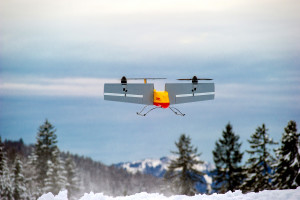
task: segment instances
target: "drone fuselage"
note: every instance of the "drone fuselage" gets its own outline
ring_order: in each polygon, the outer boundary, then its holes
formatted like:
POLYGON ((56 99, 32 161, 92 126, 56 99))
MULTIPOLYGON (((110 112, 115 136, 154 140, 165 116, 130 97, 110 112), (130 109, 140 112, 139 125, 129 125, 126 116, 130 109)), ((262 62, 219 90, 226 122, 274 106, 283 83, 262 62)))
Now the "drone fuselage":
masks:
POLYGON ((153 92, 153 105, 160 107, 165 109, 169 107, 170 104, 168 92, 166 91, 156 91, 156 89, 154 89, 153 92))

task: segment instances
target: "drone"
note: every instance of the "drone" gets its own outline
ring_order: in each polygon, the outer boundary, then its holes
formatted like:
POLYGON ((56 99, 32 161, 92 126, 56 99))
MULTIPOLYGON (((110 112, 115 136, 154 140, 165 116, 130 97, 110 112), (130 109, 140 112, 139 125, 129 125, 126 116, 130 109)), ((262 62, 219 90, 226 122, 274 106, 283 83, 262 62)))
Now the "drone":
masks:
POLYGON ((157 91, 154 87, 154 83, 147 83, 147 80, 167 79, 165 78, 126 78, 124 75, 121 79, 121 83, 104 83, 104 100, 130 103, 141 104, 145 105, 143 109, 139 113, 138 111, 136 115, 145 116, 153 110, 160 108, 165 109, 169 108, 173 113, 177 115, 184 116, 184 114, 172 105, 178 104, 209 100, 213 100, 215 95, 215 88, 214 83, 199 83, 199 81, 209 81, 214 79, 204 78, 198 78, 194 75, 193 78, 183 79, 176 79, 183 81, 191 81, 191 83, 165 83, 165 91, 157 91), (144 83, 128 83, 128 80, 144 80, 144 83), (152 108, 146 111, 147 106, 152 106, 152 108))

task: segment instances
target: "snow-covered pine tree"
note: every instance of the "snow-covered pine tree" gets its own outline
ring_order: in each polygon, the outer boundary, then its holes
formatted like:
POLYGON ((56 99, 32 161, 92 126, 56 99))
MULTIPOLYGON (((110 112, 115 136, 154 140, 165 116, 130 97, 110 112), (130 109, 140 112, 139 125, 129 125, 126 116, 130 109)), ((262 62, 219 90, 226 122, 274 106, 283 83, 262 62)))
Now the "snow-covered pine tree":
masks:
POLYGON ((25 178, 26 192, 28 196, 28 198, 26 199, 33 200, 38 199, 38 198, 42 192, 42 188, 39 187, 37 181, 36 182, 37 178, 36 169, 37 156, 36 156, 34 151, 32 151, 32 152, 28 157, 27 162, 24 163, 24 172, 25 178))
POLYGON ((193 195, 196 193, 195 184, 198 182, 204 183, 204 179, 203 177, 204 173, 199 171, 195 167, 199 164, 203 164, 203 161, 198 159, 201 154, 197 154, 197 148, 195 148, 191 145, 191 141, 190 137, 189 137, 184 134, 182 134, 179 139, 179 142, 175 142, 175 144, 178 149, 179 150, 171 153, 175 154, 179 156, 173 161, 172 159, 167 171, 164 176, 164 179, 172 184, 175 188, 177 193, 185 195, 193 195))
POLYGON ((17 156, 15 160, 13 171, 13 196, 15 200, 24 200, 28 198, 28 196, 26 193, 25 182, 25 178, 23 174, 23 164, 19 157, 17 156))
POLYGON ((55 185, 56 180, 54 176, 54 165, 51 160, 48 160, 47 163, 47 169, 48 169, 46 173, 46 177, 44 181, 45 183, 45 187, 44 185, 43 191, 47 193, 48 192, 53 192, 55 195, 54 191, 56 188, 56 183, 55 185))
POLYGON ((70 199, 74 199, 77 192, 78 192, 79 186, 79 180, 77 175, 75 162, 73 161, 72 157, 68 154, 67 158, 65 162, 66 178, 66 188, 68 192, 68 198, 70 199))
POLYGON ((58 192, 66 189, 67 181, 67 180, 66 176, 67 172, 65 168, 65 162, 60 156, 60 152, 58 148, 57 149, 57 150, 53 152, 54 156, 56 159, 54 163, 57 166, 53 169, 55 169, 55 177, 57 177, 57 182, 58 192))
POLYGON ((6 153, 4 149, 4 146, 1 140, 1 136, 0 139, 0 199, 3 200, 9 200, 13 199, 13 185, 11 180, 11 176, 7 163, 7 158, 6 153))
POLYGON ((66 172, 64 168, 64 163, 61 159, 59 155, 60 154, 58 148, 51 153, 53 153, 53 157, 52 160, 48 160, 47 164, 47 168, 48 170, 46 174, 45 184, 44 191, 47 192, 51 192, 54 194, 58 194, 61 190, 66 189, 66 172))
POLYGON ((275 170, 276 170, 274 175, 273 182, 275 188, 282 189, 286 189, 297 188, 300 184, 300 133, 297 133, 297 125, 295 121, 290 121, 284 130, 281 141, 282 145, 276 152, 278 158, 276 163, 274 166, 275 170))
POLYGON ((240 188, 242 183, 243 179, 242 167, 239 165, 242 159, 243 155, 244 154, 240 152, 240 148, 243 143, 239 143, 239 136, 233 132, 232 127, 230 123, 228 123, 225 129, 222 134, 222 138, 219 139, 215 144, 215 149, 213 152, 213 156, 216 168, 215 173, 216 173, 213 177, 215 187, 213 188, 220 193, 224 193, 228 191, 233 191, 240 188))
POLYGON ((48 166, 49 168, 48 161, 50 161, 55 165, 59 162, 58 159, 57 152, 59 152, 57 145, 57 137, 55 133, 56 131, 54 127, 51 123, 49 123, 47 119, 46 119, 43 125, 40 126, 36 137, 37 141, 35 145, 35 154, 36 158, 35 167, 37 175, 36 180, 39 187, 42 191, 45 187, 45 180, 50 178, 47 175, 48 170, 49 172, 48 166))
POLYGON ((246 179, 244 181, 242 187, 243 192, 253 191, 256 192, 268 189, 272 189, 271 179, 272 177, 272 170, 271 166, 274 161, 274 159, 270 152, 267 146, 277 144, 270 138, 268 132, 267 134, 268 129, 266 129, 265 124, 262 124, 262 127, 258 127, 255 133, 251 135, 251 139, 249 141, 251 150, 246 151, 250 156, 246 163, 245 170, 246 179))

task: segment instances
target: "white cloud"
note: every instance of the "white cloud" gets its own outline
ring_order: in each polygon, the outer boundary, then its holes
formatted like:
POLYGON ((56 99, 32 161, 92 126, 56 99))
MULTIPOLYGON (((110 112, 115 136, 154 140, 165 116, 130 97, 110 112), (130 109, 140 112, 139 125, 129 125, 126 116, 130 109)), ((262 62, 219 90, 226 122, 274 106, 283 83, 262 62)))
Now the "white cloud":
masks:
POLYGON ((257 84, 244 84, 238 83, 224 84, 216 85, 216 99, 223 100, 228 100, 235 104, 236 103, 240 105, 244 105, 249 106, 258 104, 268 106, 272 105, 285 106, 293 106, 298 109, 300 108, 298 102, 300 98, 300 85, 294 85, 279 83, 275 83, 271 83, 257 84))
POLYGON ((40 95, 45 96, 43 95, 58 96, 82 96, 95 97, 99 97, 103 95, 103 89, 104 83, 113 82, 114 80, 105 79, 87 78, 60 78, 56 79, 27 79, 11 81, 2 81, 0 84, 0 95, 40 95))

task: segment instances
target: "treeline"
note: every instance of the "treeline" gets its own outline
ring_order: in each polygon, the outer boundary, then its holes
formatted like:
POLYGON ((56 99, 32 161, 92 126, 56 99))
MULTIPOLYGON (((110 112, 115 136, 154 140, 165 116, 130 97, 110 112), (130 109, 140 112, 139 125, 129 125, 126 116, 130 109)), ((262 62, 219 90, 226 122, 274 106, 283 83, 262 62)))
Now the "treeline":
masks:
POLYGON ((197 149, 191 143, 191 138, 183 133, 175 144, 178 151, 171 151, 177 156, 170 163, 163 179, 139 173, 133 175, 124 170, 93 161, 92 159, 59 151, 57 144, 57 137, 55 128, 47 120, 39 127, 35 145, 25 146, 22 140, 16 142, 5 141, 5 147, 0 138, 0 199, 9 200, 27 200, 36 199, 43 194, 49 192, 55 194, 64 189, 68 190, 69 199, 75 199, 79 197, 85 192, 102 192, 107 195, 117 196, 134 194, 140 192, 150 192, 162 193, 166 195, 177 194, 193 195, 199 192, 199 186, 207 186, 206 194, 215 193, 224 193, 228 191, 242 190, 244 192, 256 192, 268 189, 282 189, 295 188, 300 185, 300 135, 297 131, 296 121, 290 121, 284 130, 279 148, 274 148, 275 143, 271 138, 265 125, 259 126, 248 140, 250 148, 244 152, 241 151, 240 137, 234 133, 231 123, 227 124, 220 138, 216 142, 213 152, 213 157, 216 168, 207 174, 196 168, 204 162, 200 159, 201 154, 197 153, 197 149), (243 158, 247 153, 249 157, 245 164, 241 163, 243 158), (212 176, 212 183, 207 183, 205 177, 212 176))
POLYGON ((107 166, 99 162, 94 161, 89 158, 68 153, 60 152, 57 143, 57 137, 55 127, 47 120, 39 128, 36 139, 35 145, 26 146, 21 138, 19 141, 5 141, 2 143, 0 136, 0 200, 27 200, 36 199, 45 193, 50 192, 56 194, 62 190, 68 190, 68 195, 69 199, 77 199, 86 192, 101 192, 107 195, 115 196, 128 195, 144 191, 149 192, 161 192, 162 185, 164 184, 163 180, 157 178, 150 175, 146 175, 138 173, 133 175, 121 169, 116 168, 113 166, 107 166))
MULTIPOLYGON (((213 190, 210 192, 225 193, 228 191, 242 190, 244 193, 249 192, 256 192, 264 190, 279 189, 293 189, 300 186, 300 135, 297 131, 296 121, 290 121, 284 129, 281 141, 281 146, 275 149, 270 147, 276 144, 268 134, 268 130, 265 125, 259 126, 247 141, 251 148, 242 153, 240 149, 242 144, 239 140, 241 138, 234 133, 231 123, 227 124, 221 138, 216 141, 213 153, 213 157, 216 169, 211 172, 213 180, 212 186, 213 190), (240 164, 245 153, 246 153, 250 156, 244 165, 240 164), (273 157, 273 150, 275 153, 275 157, 273 157)), ((197 154, 197 149, 192 146, 190 137, 183 134, 175 144, 178 150, 172 153, 178 155, 176 159, 171 161, 169 168, 164 177, 166 181, 172 185, 173 190, 181 194, 189 195, 193 195, 198 192, 195 187, 197 183, 205 183, 203 172, 197 170, 197 165, 204 162, 199 159, 201 154, 197 154)))

